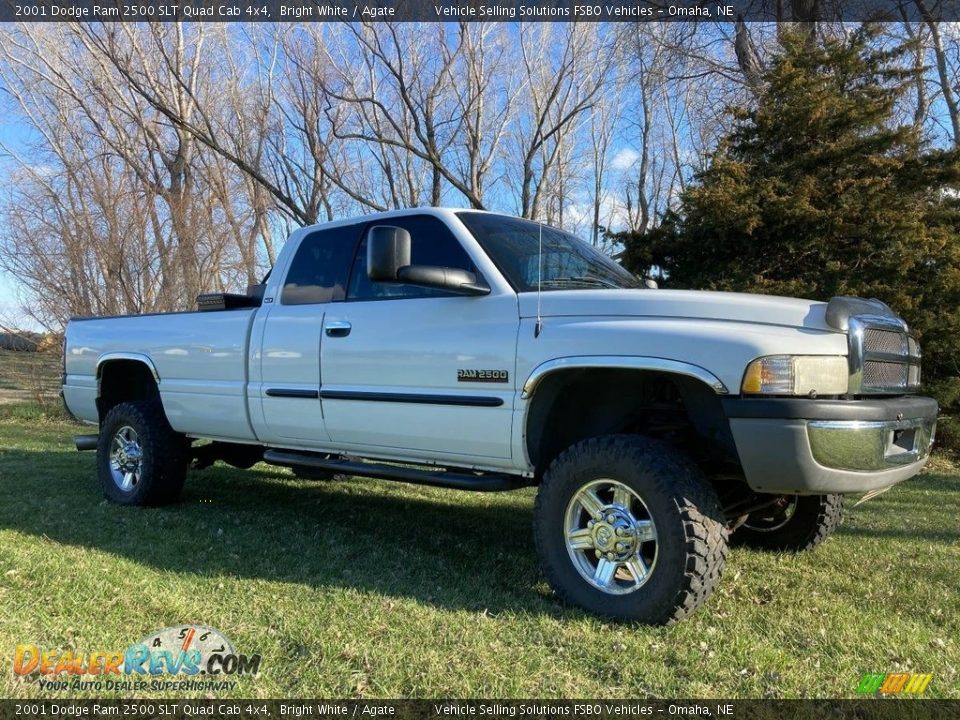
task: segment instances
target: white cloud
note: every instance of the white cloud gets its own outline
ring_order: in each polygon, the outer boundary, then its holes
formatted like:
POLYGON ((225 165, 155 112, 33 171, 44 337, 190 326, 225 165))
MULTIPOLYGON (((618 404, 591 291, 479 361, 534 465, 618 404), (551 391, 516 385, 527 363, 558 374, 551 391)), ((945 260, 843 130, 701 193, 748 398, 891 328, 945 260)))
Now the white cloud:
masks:
MULTIPOLYGON (((581 193, 576 199, 566 204, 564 208, 564 228, 585 240, 590 241, 594 207, 592 203, 585 193, 581 193)), ((610 193, 602 193, 600 207, 600 225, 615 232, 626 228, 628 220, 625 207, 619 198, 610 193)))
POLYGON ((631 148, 623 148, 614 155, 611 161, 611 166, 614 170, 623 171, 632 167, 640 159, 640 153, 631 148))

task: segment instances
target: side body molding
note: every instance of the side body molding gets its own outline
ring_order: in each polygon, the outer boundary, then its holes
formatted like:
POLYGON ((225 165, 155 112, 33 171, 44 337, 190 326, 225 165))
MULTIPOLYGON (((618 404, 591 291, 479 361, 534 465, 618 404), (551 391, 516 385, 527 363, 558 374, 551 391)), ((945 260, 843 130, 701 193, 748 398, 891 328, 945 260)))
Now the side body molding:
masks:
POLYGON ((602 368, 648 370, 678 374, 696 378, 709 386, 718 394, 729 394, 728 389, 714 374, 697 365, 680 361, 656 357, 634 356, 576 356, 559 358, 545 362, 535 368, 525 382, 520 396, 524 399, 532 397, 539 383, 548 375, 555 371, 578 368, 602 368))

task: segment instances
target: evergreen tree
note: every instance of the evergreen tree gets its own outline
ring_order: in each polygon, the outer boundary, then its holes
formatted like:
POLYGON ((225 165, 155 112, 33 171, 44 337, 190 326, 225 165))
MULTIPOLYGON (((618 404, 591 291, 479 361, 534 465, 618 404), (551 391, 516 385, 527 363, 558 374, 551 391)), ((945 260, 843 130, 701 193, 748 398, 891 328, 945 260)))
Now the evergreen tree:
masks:
POLYGON ((960 403, 960 196, 954 189, 960 179, 958 153, 926 148, 917 127, 897 125, 893 120, 896 106, 912 78, 904 57, 909 47, 881 49, 875 28, 866 26, 845 39, 815 43, 807 32, 784 32, 781 50, 768 70, 755 108, 735 111, 735 130, 719 144, 707 167, 681 196, 678 208, 650 233, 618 236, 625 245, 624 265, 639 273, 656 264, 664 273, 666 286, 756 292, 824 299, 840 294, 880 298, 901 313, 919 335, 925 351, 924 372, 945 402, 960 403))

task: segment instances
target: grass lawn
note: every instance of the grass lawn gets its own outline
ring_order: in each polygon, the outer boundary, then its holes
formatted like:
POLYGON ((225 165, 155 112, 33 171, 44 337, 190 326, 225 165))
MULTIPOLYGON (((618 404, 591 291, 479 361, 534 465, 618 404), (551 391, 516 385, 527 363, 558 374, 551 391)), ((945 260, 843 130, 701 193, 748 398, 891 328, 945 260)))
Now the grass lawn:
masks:
POLYGON ((263 654, 260 677, 241 680, 234 697, 367 697, 851 697, 863 673, 902 670, 935 674, 925 695, 960 699, 960 470, 939 459, 926 474, 850 511, 841 532, 811 554, 793 556, 733 550, 718 592, 696 616, 670 629, 611 624, 558 605, 537 570, 531 531, 532 492, 474 494, 361 479, 316 484, 264 465, 245 472, 220 465, 190 475, 181 505, 162 509, 119 508, 105 503, 96 484, 93 453, 76 453, 70 441, 78 426, 20 404, 0 408, 0 695, 40 696, 36 685, 12 679, 12 653, 16 643, 35 642, 48 649, 121 650, 158 628, 191 621, 217 627, 233 640, 238 652, 263 654))

